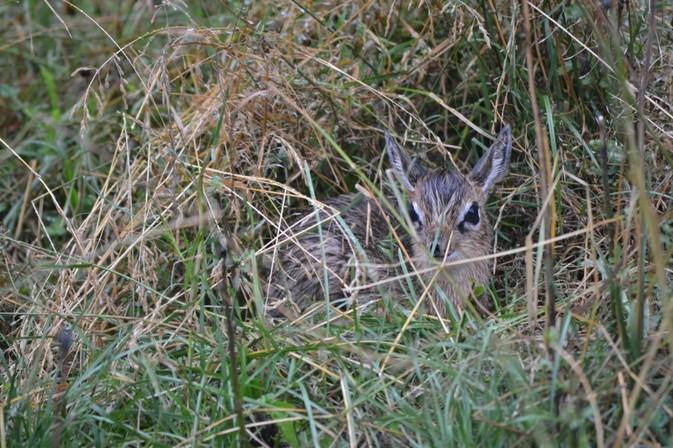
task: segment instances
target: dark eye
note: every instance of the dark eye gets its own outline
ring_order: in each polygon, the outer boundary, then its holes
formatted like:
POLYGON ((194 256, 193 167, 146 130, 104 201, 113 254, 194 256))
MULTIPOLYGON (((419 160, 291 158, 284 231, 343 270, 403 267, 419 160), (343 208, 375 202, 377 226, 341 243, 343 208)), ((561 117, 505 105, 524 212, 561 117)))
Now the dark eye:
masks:
POLYGON ((479 207, 477 202, 473 202, 468 210, 463 217, 462 221, 458 224, 458 229, 462 234, 466 231, 465 227, 465 223, 475 226, 479 223, 479 207))
POLYGON ((477 202, 473 202, 471 206, 467 212, 464 216, 464 221, 470 224, 475 225, 479 223, 479 209, 478 204, 477 202))
POLYGON ((413 205, 410 204, 408 210, 409 216, 412 222, 420 227, 422 223, 420 217, 416 211, 413 205))

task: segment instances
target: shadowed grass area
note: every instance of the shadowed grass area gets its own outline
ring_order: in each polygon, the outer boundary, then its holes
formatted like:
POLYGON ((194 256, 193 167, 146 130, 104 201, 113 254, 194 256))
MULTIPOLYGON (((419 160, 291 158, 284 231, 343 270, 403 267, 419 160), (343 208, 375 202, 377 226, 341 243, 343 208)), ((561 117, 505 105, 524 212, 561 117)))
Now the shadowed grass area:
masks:
POLYGON ((43 2, 28 0, 0 5, 0 415, 0 445, 315 446, 668 446, 673 444, 672 326, 673 156, 673 30, 671 2, 620 3, 420 2, 134 2, 43 2), (382 142, 385 129, 428 166, 467 168, 476 162, 502 123, 511 123, 514 141, 510 174, 491 197, 487 211, 496 230, 494 281, 486 287, 491 304, 470 303, 443 321, 427 305, 413 312, 422 296, 402 249, 387 254, 401 268, 401 277, 365 286, 374 302, 357 301, 349 311, 317 305, 295 319, 272 319, 263 313, 269 284, 263 267, 277 259, 298 210, 321 209, 323 199, 356 190, 380 200, 389 185, 382 142), (405 294, 396 293, 387 281, 402 285, 405 294), (227 240, 228 259, 221 258, 222 241, 227 240))

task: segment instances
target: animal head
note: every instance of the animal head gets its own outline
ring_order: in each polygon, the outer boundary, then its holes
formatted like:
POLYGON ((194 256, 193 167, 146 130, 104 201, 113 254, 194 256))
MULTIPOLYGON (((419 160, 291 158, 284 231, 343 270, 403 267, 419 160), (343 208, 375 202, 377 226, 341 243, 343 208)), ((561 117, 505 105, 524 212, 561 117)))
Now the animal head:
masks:
MULTIPOLYGON (((490 252, 492 230, 483 207, 493 186, 504 178, 508 170, 512 146, 511 127, 505 124, 496 140, 467 175, 454 171, 439 170, 428 171, 412 159, 395 143, 390 135, 386 134, 386 150, 390 164, 407 193, 406 198, 405 211, 415 232, 413 247, 413 255, 418 268, 428 267, 439 263, 470 259, 486 255, 490 252)), ((480 266, 468 266, 464 268, 473 270, 478 267, 483 273, 476 272, 471 276, 480 281, 487 281, 489 262, 482 262, 480 266)))

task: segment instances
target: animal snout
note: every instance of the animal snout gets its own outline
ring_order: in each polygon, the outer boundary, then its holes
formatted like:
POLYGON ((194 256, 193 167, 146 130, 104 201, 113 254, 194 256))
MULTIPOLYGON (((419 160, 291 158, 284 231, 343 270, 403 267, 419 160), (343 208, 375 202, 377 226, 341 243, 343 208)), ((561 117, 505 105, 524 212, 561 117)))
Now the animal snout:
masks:
POLYGON ((447 248, 447 246, 442 243, 437 242, 431 244, 429 253, 430 252, 437 261, 450 261, 455 257, 457 253, 455 248, 451 247, 447 248))
POLYGON ((445 248, 442 244, 438 243, 433 243, 432 253, 434 257, 435 258, 441 260, 444 258, 445 252, 445 248))

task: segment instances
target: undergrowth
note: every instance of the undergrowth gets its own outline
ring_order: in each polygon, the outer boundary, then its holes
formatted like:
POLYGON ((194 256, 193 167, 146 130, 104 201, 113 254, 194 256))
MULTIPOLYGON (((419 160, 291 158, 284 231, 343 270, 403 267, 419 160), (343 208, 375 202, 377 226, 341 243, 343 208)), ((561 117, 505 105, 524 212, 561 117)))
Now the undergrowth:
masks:
POLYGON ((0 446, 84 445, 435 446, 669 446, 673 443, 672 254, 673 6, 670 2, 417 2, 150 2, 89 0, 75 3, 26 0, 0 5, 0 379, 0 446), (277 235, 289 228, 291 213, 343 192, 380 191, 386 183, 383 135, 388 129, 427 165, 464 168, 477 160, 502 122, 512 124, 514 145, 510 175, 491 198, 488 212, 496 226, 496 267, 488 312, 467 306, 462 315, 442 323, 430 310, 412 314, 420 290, 398 297, 383 290, 374 305, 306 314, 294 320, 272 319, 264 313, 266 279, 260 271, 261 259, 273 259, 277 235))

